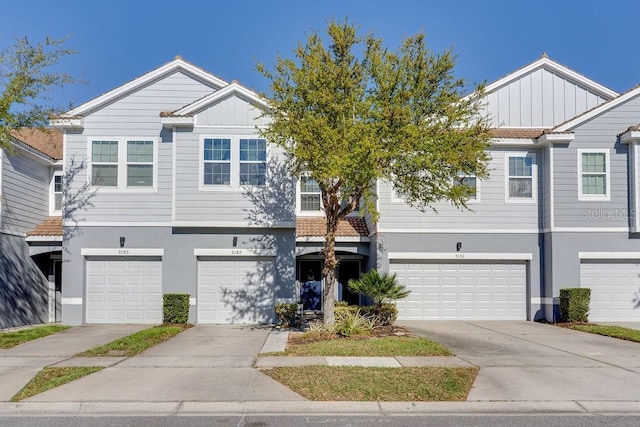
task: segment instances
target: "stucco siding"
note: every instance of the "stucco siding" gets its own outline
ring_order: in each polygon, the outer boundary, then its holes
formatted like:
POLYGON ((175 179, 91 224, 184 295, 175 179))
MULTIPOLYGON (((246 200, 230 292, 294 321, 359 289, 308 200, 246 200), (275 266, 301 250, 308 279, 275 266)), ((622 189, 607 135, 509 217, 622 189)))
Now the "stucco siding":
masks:
POLYGON ((543 191, 542 174, 544 160, 540 150, 510 149, 494 149, 490 151, 491 159, 489 163, 490 175, 488 179, 480 181, 478 185, 479 201, 470 201, 468 210, 458 209, 443 201, 433 205, 437 212, 427 208, 425 212, 409 206, 394 194, 390 185, 382 181, 379 185, 379 204, 380 216, 378 226, 380 230, 397 229, 449 229, 472 230, 503 229, 537 230, 540 226, 542 205, 539 201, 543 191), (535 154, 534 166, 537 170, 537 197, 533 201, 521 202, 507 202, 505 194, 505 174, 507 154, 535 154))
POLYGON ((2 210, 0 217, 2 221, 0 228, 16 232, 25 233, 39 224, 49 213, 49 192, 50 168, 15 151, 11 156, 5 153, 1 156, 2 162, 2 190, 1 194, 2 200, 1 204, 2 210))

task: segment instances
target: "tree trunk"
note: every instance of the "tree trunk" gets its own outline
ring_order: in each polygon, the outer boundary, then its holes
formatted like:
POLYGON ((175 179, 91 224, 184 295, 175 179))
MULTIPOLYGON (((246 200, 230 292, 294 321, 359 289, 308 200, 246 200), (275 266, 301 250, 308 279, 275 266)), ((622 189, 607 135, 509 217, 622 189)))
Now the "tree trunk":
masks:
POLYGON ((325 326, 333 324, 335 320, 334 313, 335 301, 334 292, 336 280, 336 270, 337 262, 335 252, 335 237, 338 219, 327 219, 327 231, 324 244, 324 263, 323 274, 324 284, 323 301, 324 323, 325 326))

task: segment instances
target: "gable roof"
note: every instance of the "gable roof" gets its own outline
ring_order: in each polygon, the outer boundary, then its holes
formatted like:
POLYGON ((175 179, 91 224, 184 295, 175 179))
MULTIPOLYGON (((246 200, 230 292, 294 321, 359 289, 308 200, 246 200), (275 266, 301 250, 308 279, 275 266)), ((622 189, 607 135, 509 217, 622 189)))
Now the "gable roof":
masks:
POLYGON ((61 160, 63 156, 63 135, 58 129, 49 128, 44 130, 35 128, 22 128, 22 129, 11 131, 11 136, 16 140, 26 145, 55 160, 61 160))
POLYGON ((545 53, 540 58, 497 80, 485 87, 485 93, 489 93, 518 79, 525 75, 538 69, 543 68, 549 71, 560 75, 567 79, 575 82, 591 91, 596 93, 606 100, 609 100, 618 96, 618 93, 580 74, 557 62, 550 59, 545 53))
POLYGON ((268 109, 269 107, 268 103, 259 95, 255 92, 239 84, 235 79, 232 83, 181 108, 171 113, 174 116, 189 116, 193 114, 226 97, 235 94, 245 98, 252 103, 264 109, 268 109))
POLYGON ((59 118, 73 118, 81 116, 117 99, 142 87, 153 81, 178 71, 182 71, 215 87, 219 88, 227 85, 227 82, 221 79, 205 70, 186 61, 181 56, 177 56, 174 60, 138 77, 131 81, 99 96, 69 111, 59 118))
POLYGON ((639 85, 613 99, 599 105, 565 122, 560 124, 553 129, 554 132, 568 131, 577 126, 626 102, 640 95, 640 85, 639 85))

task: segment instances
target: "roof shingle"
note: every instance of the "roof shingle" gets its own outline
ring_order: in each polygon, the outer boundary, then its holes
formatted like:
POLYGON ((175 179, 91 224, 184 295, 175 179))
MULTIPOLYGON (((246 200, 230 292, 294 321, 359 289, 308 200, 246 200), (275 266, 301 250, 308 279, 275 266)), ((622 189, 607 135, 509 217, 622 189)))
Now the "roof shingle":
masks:
POLYGON ((63 136, 61 131, 52 128, 44 130, 33 128, 23 128, 11 132, 12 137, 19 141, 56 160, 61 160, 63 156, 63 136))
POLYGON ((28 237, 41 236, 63 236, 62 222, 62 218, 59 216, 53 216, 47 218, 27 234, 28 237))
MULTIPOLYGON (((296 233, 297 237, 318 237, 326 235, 326 223, 324 217, 310 217, 306 218, 302 217, 297 219, 296 224, 296 233)), ((369 232, 365 220, 358 217, 348 217, 339 222, 336 236, 343 237, 369 237, 369 232)))

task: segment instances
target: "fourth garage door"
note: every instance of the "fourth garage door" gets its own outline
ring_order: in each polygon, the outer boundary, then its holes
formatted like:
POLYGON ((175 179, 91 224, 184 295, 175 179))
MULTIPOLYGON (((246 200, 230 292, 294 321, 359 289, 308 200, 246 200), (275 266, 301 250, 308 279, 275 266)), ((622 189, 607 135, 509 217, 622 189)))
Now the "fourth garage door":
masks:
POLYGON ((272 322, 274 317, 275 294, 274 289, 274 257, 198 257, 198 295, 197 299, 198 313, 198 323, 248 323, 252 324, 272 322))
POLYGON ((468 263, 454 262, 434 262, 393 260, 390 265, 390 271, 397 274, 397 280, 412 292, 407 298, 397 301, 398 318, 404 320, 455 319, 492 320, 526 320, 527 309, 526 305, 527 283, 525 262, 508 262, 503 263, 489 262, 468 263))

